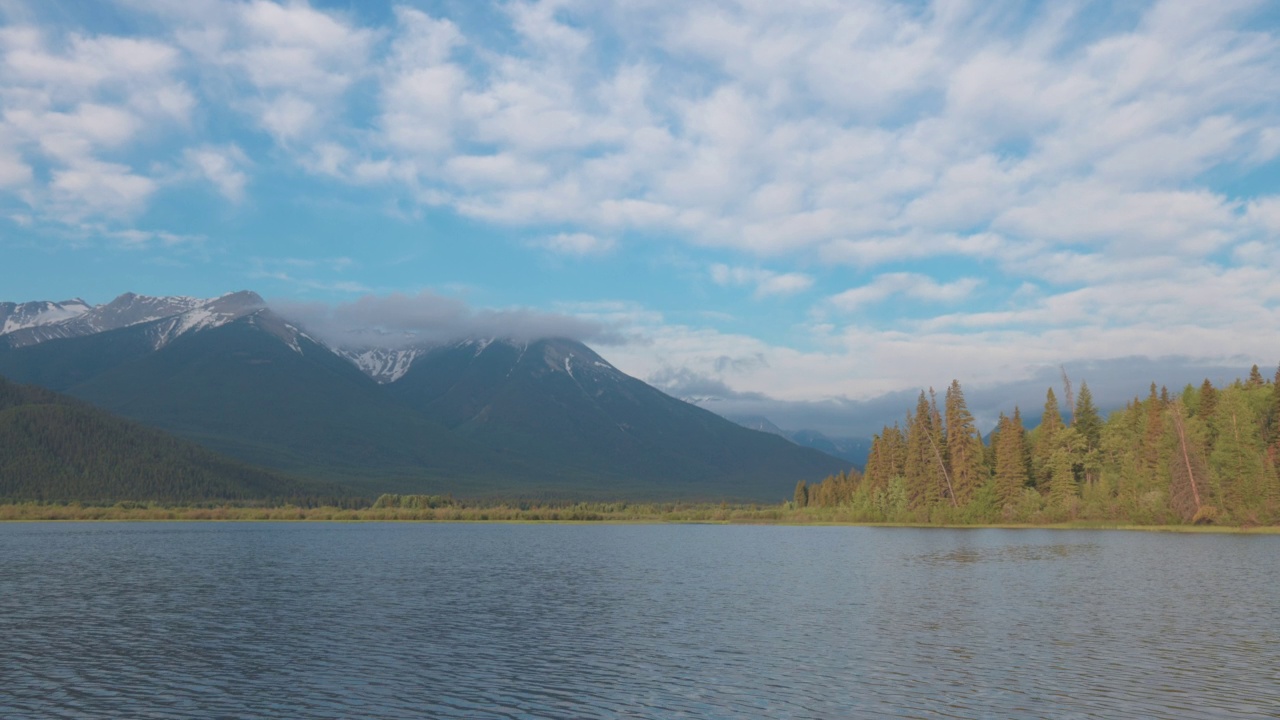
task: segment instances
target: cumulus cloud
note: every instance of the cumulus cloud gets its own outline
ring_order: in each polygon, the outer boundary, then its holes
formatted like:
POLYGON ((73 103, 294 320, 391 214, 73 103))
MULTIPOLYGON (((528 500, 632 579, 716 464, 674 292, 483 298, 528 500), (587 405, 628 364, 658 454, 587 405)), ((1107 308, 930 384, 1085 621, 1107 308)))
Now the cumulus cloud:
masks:
POLYGON ((587 233, 561 233, 541 239, 533 244, 557 254, 580 257, 606 254, 615 248, 616 242, 610 238, 603 238, 587 233))
MULTIPOLYGON (((196 0, 180 3, 122 2, 123 27, 159 28, 132 38, 40 21, 42 4, 29 3, 0 34, 0 183, 5 215, 25 222, 106 223, 118 231, 156 202, 168 181, 202 178, 235 203, 267 162, 312 175, 327 187, 375 188, 397 212, 455 214, 560 254, 590 256, 633 242, 714 248, 721 265, 698 255, 684 279, 747 289, 758 298, 814 295, 804 351, 737 334, 655 321, 642 303, 565 314, 622 318, 637 341, 618 349, 620 360, 642 377, 680 367, 742 393, 762 392, 805 403, 867 397, 919 383, 920 376, 983 382, 1026 376, 1041 365, 1142 352, 1179 355, 1188 349, 1261 358, 1280 356, 1280 347, 1256 328, 1276 326, 1280 197, 1264 182, 1280 154, 1280 37, 1264 3, 1151 0, 1108 14, 1074 2, 1030 5, 1016 22, 978 2, 766 3, 522 0, 476 16, 396 6, 381 25, 319 3, 196 0), (856 287, 825 285, 846 267, 864 280, 856 287), (765 359, 760 364, 716 365, 721 357, 765 359)), ((315 280, 303 267, 265 265, 256 271, 297 287, 359 294, 370 288, 353 279, 315 280)), ((462 306, 433 338, 509 316, 462 306)), ((426 298, 421 305, 446 308, 446 298, 426 298)), ((335 311, 313 312, 321 328, 335 311)))
POLYGON ((74 34, 58 37, 37 27, 17 26, 0 29, 0 144, 0 187, 16 190, 24 203, 43 217, 73 223, 93 218, 128 219, 145 209, 160 184, 146 163, 129 163, 120 154, 145 138, 144 129, 154 133, 186 124, 195 100, 178 75, 182 57, 174 48, 159 40, 74 34))
POLYGON ((241 149, 233 144, 223 147, 205 146, 186 150, 184 156, 188 164, 205 179, 214 185, 225 198, 235 204, 243 200, 248 177, 241 168, 250 162, 241 149))
POLYGON ((827 302, 838 310, 850 312, 884 301, 895 295, 902 295, 912 299, 938 303, 953 303, 965 299, 982 283, 977 278, 965 278, 945 283, 941 283, 925 275, 914 273, 886 273, 876 277, 869 283, 840 293, 830 297, 827 302))
POLYGON ((330 344, 343 347, 401 347, 411 345, 431 345, 464 339, 499 338, 526 341, 547 338, 567 338, 586 342, 603 343, 617 342, 618 337, 614 328, 600 322, 571 315, 520 308, 474 308, 462 300, 427 291, 414 294, 364 295, 354 301, 332 304, 277 300, 270 303, 273 309, 330 344))
POLYGON ((814 283, 813 278, 805 274, 796 272, 781 273, 759 268, 733 267, 723 264, 713 264, 710 269, 710 276, 716 284, 724 286, 741 286, 745 285, 754 287, 754 295, 759 298, 776 295, 789 295, 808 290, 814 283))

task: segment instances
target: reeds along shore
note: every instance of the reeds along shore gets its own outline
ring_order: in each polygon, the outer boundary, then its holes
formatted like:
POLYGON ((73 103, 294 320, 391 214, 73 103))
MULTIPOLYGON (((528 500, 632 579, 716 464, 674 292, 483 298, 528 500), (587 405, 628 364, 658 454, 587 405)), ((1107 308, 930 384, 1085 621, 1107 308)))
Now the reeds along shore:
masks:
POLYGON ((1125 522, 1083 521, 1064 523, 978 523, 964 524, 867 522, 849 508, 796 508, 790 503, 769 506, 699 503, 578 503, 552 506, 520 505, 409 507, 373 507, 359 508, 278 506, 272 507, 221 506, 213 507, 178 507, 126 502, 109 506, 67 504, 18 503, 0 505, 0 521, 241 521, 440 522, 583 523, 685 523, 870 526, 893 527, 1110 529, 1159 530, 1194 532, 1234 532, 1272 534, 1280 533, 1280 526, 1180 525, 1142 525, 1125 522))

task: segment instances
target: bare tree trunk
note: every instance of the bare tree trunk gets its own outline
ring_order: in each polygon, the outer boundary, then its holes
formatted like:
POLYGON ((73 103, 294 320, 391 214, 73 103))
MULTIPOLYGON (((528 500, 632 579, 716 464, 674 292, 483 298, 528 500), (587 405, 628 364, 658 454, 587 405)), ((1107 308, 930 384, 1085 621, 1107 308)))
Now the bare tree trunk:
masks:
POLYGON ((932 437, 932 433, 926 433, 926 437, 928 438, 940 468, 946 481, 949 496, 954 507, 958 507, 958 502, 948 473, 938 448, 932 437))
POLYGON ((1201 508, 1201 501, 1190 457, 1186 440, 1184 427, 1182 421, 1180 407, 1174 407, 1171 414, 1177 431, 1180 445, 1180 449, 1187 473, 1195 505, 1196 511, 1199 512, 1201 508))
POLYGON ((1060 366, 1061 374, 1064 385, 1065 395, 1064 400, 1071 414, 1071 421, 1068 426, 1073 426, 1075 422, 1075 404, 1072 385, 1064 366, 1060 366))

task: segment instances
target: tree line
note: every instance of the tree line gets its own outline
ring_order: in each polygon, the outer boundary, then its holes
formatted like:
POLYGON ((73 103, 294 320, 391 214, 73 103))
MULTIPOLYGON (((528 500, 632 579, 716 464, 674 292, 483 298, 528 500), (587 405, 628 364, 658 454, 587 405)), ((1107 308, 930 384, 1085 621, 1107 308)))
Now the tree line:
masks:
POLYGON ((1219 388, 1208 380, 1174 394, 1152 383, 1145 398, 1138 395, 1104 421, 1085 382, 1075 395, 1064 372, 1065 404, 1049 387, 1038 427, 1026 429, 1019 407, 1000 417, 985 443, 967 406, 959 381, 953 381, 939 404, 935 391, 922 392, 903 424, 888 425, 874 438, 865 470, 839 474, 812 485, 798 483, 792 503, 798 507, 842 507, 856 520, 872 522, 984 523, 1098 521, 1143 524, 1215 523, 1246 525, 1280 524, 1280 371, 1268 382, 1255 364, 1247 378, 1219 388))
POLYGON ((336 484, 302 480, 228 459, 191 442, 108 414, 87 404, 38 387, 19 385, 0 378, 0 502, 82 502, 86 503, 159 502, 174 504, 242 504, 352 507, 368 503, 336 484))

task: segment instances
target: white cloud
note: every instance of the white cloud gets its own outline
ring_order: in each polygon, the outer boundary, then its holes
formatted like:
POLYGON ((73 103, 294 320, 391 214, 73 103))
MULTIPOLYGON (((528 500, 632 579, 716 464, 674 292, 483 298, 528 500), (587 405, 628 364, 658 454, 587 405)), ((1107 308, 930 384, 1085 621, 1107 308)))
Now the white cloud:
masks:
POLYGON ((214 185, 225 198, 235 204, 243 200, 248 177, 242 168, 250 163, 241 149, 233 144, 223 147, 205 146, 186 150, 184 154, 186 161, 205 179, 214 185))
POLYGON ((882 302, 897 294, 913 299, 937 303, 953 303, 966 299, 982 282, 975 278, 964 278, 943 284, 927 276, 915 273, 886 273, 876 277, 867 284, 844 291, 828 298, 827 303, 840 311, 851 312, 882 302))
POLYGON ((710 269, 711 278, 716 284, 724 286, 754 286, 754 295, 758 298, 779 295, 790 295, 805 291, 812 287, 814 282, 812 277, 798 272, 781 273, 759 268, 733 267, 722 264, 713 264, 710 269))
POLYGON ((177 50, 159 40, 71 34, 58 37, 34 27, 10 27, 0 31, 0 142, 0 186, 13 190, 43 220, 73 224, 94 216, 124 220, 144 210, 160 184, 143 162, 136 166, 123 157, 127 150, 186 123, 195 100, 177 76, 182 60, 177 50))
POLYGON ((157 188, 157 183, 148 177, 135 174, 125 165, 85 160, 53 172, 48 194, 50 208, 58 210, 64 218, 75 219, 97 215, 112 217, 128 217, 141 210, 157 188))
POLYGON ((560 233, 543 239, 535 244, 554 253, 579 257, 604 254, 613 250, 617 244, 614 240, 585 233, 560 233))

